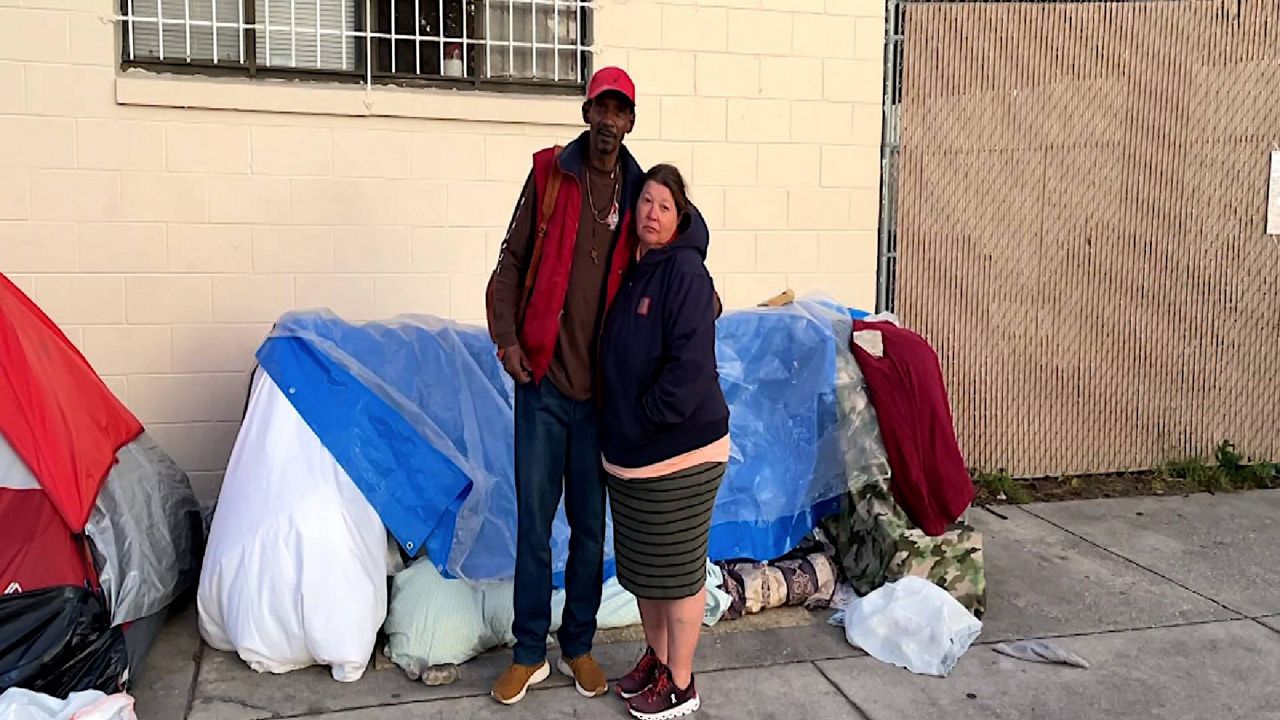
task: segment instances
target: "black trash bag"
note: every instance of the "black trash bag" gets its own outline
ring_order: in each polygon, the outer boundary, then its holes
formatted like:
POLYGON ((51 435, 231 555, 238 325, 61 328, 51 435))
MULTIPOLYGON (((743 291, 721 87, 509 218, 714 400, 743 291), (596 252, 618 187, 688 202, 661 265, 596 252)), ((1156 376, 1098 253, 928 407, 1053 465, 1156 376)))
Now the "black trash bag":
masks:
POLYGON ((63 699, 73 692, 94 689, 109 694, 120 691, 126 682, 129 660, 123 634, 119 627, 111 627, 109 614, 98 594, 86 588, 71 586, 61 586, 0 597, 0 694, 12 687, 19 687, 63 699))

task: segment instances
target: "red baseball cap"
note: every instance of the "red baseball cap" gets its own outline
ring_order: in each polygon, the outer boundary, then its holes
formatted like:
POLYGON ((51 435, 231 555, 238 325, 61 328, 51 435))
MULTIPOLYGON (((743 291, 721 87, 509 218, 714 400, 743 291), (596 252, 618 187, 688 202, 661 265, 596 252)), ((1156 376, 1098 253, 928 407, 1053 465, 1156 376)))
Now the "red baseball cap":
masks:
POLYGON ((603 93, 612 91, 620 93, 628 99, 634 107, 636 100, 636 92, 634 83, 628 74, 620 68, 612 66, 601 69, 594 73, 588 85, 587 92, 587 100, 593 100, 603 93))

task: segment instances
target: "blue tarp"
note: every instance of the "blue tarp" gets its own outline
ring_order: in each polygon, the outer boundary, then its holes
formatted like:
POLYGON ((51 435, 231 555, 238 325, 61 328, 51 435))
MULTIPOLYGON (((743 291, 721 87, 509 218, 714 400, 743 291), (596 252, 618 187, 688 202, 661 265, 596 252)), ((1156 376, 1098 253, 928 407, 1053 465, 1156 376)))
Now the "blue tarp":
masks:
MULTIPOLYGON (((445 575, 475 580, 511 577, 514 564, 515 511, 511 380, 503 373, 484 329, 425 316, 402 316, 386 322, 351 324, 326 311, 286 313, 258 352, 258 361, 370 502, 401 546, 413 556, 425 552, 445 575)), ((837 358, 847 359, 851 311, 824 301, 802 301, 787 307, 729 312, 718 323, 717 353, 722 385, 731 410, 732 459, 715 507, 709 554, 713 560, 735 558, 772 559, 794 548, 824 514, 834 511, 849 482, 836 401, 837 358)), ((568 547, 568 531, 562 510, 554 526, 552 547, 557 583, 561 578, 568 547)), ((607 537, 607 574, 612 574, 611 540, 607 537)))

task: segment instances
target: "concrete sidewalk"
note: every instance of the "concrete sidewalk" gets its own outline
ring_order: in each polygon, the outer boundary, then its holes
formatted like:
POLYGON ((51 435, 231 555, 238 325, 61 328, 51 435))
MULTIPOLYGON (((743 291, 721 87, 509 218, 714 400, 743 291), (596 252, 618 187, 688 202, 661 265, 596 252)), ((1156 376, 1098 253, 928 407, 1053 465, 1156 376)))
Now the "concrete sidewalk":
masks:
MULTIPOLYGON (((1227 495, 1082 501, 973 511, 969 517, 985 535, 989 603, 983 634, 948 679, 921 677, 866 656, 846 643, 840 630, 825 624, 826 614, 782 609, 717 626, 698 648, 699 687, 704 709, 695 717, 743 720, 844 718, 878 720, 953 720, 997 718, 1132 719, 1280 720, 1280 549, 1280 490, 1227 495), (1092 662, 1089 670, 1026 663, 996 654, 990 646, 1005 639, 1049 637, 1092 662)), ((469 718, 625 718, 622 704, 612 697, 584 700, 557 674, 516 707, 500 708, 486 694, 510 655, 492 652, 465 665, 459 682, 434 689, 409 681, 397 667, 369 671, 359 683, 337 684, 319 667, 282 676, 257 675, 234 656, 201 647, 190 609, 171 621, 150 655, 135 692, 141 720, 258 720, 268 718, 313 718, 317 720, 415 720, 469 718)), ((596 656, 614 676, 626 671, 641 649, 637 642, 617 641, 598 645, 596 656)))

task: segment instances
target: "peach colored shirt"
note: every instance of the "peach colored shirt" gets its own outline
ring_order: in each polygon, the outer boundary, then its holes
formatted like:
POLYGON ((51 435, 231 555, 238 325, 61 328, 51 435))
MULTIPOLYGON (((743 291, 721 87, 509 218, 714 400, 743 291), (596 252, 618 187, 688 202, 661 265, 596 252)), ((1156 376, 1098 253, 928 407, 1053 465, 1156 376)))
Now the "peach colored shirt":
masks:
POLYGON ((624 468, 613 465, 602 456, 603 467, 609 474, 622 479, 643 479, 660 477, 692 468, 702 464, 728 462, 731 448, 730 437, 726 435, 720 439, 702 447, 663 461, 639 468, 624 468))

